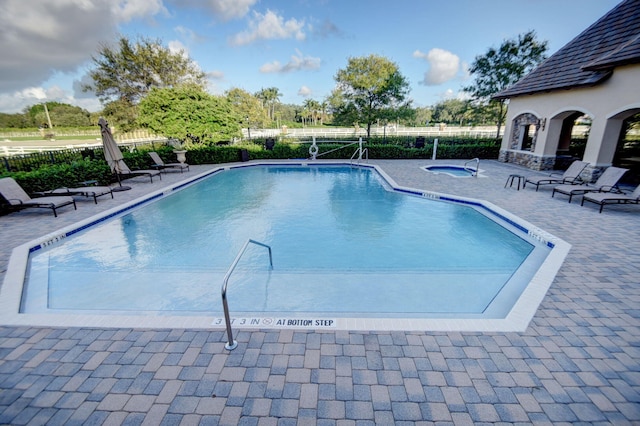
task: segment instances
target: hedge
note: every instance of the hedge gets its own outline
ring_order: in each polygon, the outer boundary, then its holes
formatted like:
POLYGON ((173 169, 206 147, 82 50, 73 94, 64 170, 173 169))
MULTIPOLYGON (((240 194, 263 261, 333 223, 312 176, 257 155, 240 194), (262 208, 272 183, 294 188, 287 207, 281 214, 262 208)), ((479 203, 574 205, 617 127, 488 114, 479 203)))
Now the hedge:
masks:
MULTIPOLYGON (((29 193, 48 190, 60 187, 72 187, 83 181, 97 180, 101 186, 113 183, 114 179, 106 162, 97 153, 80 160, 74 160, 69 163, 45 165, 33 171, 3 172, 0 177, 11 176, 29 193)), ((249 160, 276 159, 308 159, 310 143, 292 143, 284 142, 276 143, 272 150, 265 149, 261 142, 256 143, 245 143, 234 145, 206 145, 191 147, 186 154, 186 162, 191 165, 208 164, 218 164, 242 161, 241 152, 246 149, 249 160)), ((467 140, 439 140, 437 155, 437 159, 469 159, 473 158, 494 159, 498 157, 500 144, 492 139, 471 139, 467 140)), ((427 142, 424 148, 410 147, 411 143, 399 144, 385 143, 377 138, 375 143, 366 143, 369 159, 431 159, 433 151, 433 142, 427 142)), ((165 162, 176 162, 176 156, 171 147, 150 147, 123 152, 124 161, 132 169, 149 169, 153 164, 147 152, 155 150, 165 162)), ((325 159, 349 159, 357 149, 355 145, 348 146, 336 143, 320 143, 319 147, 318 158, 325 159)))
POLYGON ((74 161, 69 164, 59 164, 44 166, 36 170, 27 172, 22 171, 10 173, 7 172, 0 174, 0 177, 13 177, 22 187, 27 193, 31 193, 49 190, 62 187, 72 187, 77 186, 81 182, 91 180, 97 180, 100 185, 107 185, 111 183, 113 178, 109 167, 105 161, 93 160, 86 159, 84 160, 74 161))

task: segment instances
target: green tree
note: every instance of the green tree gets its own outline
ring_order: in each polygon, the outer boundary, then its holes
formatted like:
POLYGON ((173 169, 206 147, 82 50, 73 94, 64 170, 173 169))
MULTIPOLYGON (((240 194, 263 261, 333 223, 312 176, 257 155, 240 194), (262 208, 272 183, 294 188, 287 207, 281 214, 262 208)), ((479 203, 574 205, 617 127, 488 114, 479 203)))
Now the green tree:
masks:
POLYGON ((111 126, 111 130, 114 132, 118 131, 127 132, 135 129, 137 125, 135 119, 138 115, 138 110, 137 105, 132 104, 128 99, 119 99, 113 101, 107 102, 104 106, 102 113, 111 126))
POLYGON ((267 111, 262 107, 262 103, 257 97, 242 89, 234 88, 226 92, 226 97, 233 106, 237 115, 241 121, 241 127, 265 128, 270 124, 270 120, 267 115, 267 111))
POLYGON ((21 128, 34 127, 33 123, 30 122, 27 115, 23 113, 11 113, 13 114, 5 113, 0 113, 0 128, 21 128))
POLYGON ((349 58, 347 68, 338 70, 335 78, 337 86, 332 93, 329 100, 334 116, 334 123, 345 125, 365 125, 367 130, 367 136, 370 136, 371 125, 378 121, 385 122, 402 119, 407 119, 413 115, 413 111, 407 98, 409 91, 409 83, 399 70, 397 65, 386 58, 376 55, 371 55, 367 57, 356 57, 349 58))
MULTIPOLYGON (((86 110, 73 105, 53 101, 49 102, 45 102, 53 127, 83 127, 91 125, 90 117, 90 113, 86 110)), ((48 127, 48 121, 43 103, 39 103, 25 108, 23 114, 29 127, 48 127)))
POLYGON ((263 88, 254 95, 263 102, 263 106, 267 109, 267 114, 270 120, 274 120, 275 114, 275 110, 276 106, 279 102, 280 95, 282 95, 278 88, 274 87, 270 87, 265 89, 263 88))
MULTIPOLYGON (((104 105, 114 102, 127 106, 127 112, 134 115, 125 117, 116 117, 120 120, 125 120, 124 125, 130 125, 135 121, 135 107, 144 96, 153 88, 165 88, 187 83, 195 85, 204 89, 206 85, 205 74, 198 65, 186 56, 183 51, 173 52, 160 41, 141 37, 133 41, 121 35, 115 47, 105 44, 100 47, 97 55, 92 57, 93 67, 89 71, 92 83, 83 86, 83 90, 94 92, 104 105)), ((111 122, 122 126, 123 122, 111 122)))
POLYGON ((455 99, 448 99, 450 100, 445 100, 438 103, 433 107, 433 121, 463 126, 464 122, 469 120, 472 115, 472 107, 470 101, 455 99))
POLYGON ((77 106, 66 104, 59 104, 52 108, 48 106, 50 117, 55 126, 60 127, 87 127, 91 125, 90 117, 90 113, 86 110, 77 106))
POLYGON ((328 107, 329 106, 327 100, 323 100, 319 105, 320 109, 320 125, 323 125, 325 120, 326 120, 328 107))
POLYGON ((413 124, 420 127, 425 126, 432 124, 433 118, 433 109, 430 107, 416 107, 415 110, 415 118, 413 124))
POLYGON ((303 105, 303 109, 309 113, 306 114, 307 118, 311 118, 313 125, 317 125, 317 121, 321 114, 321 105, 318 101, 311 99, 306 99, 303 105))
POLYGON ((196 85, 186 84, 168 88, 153 88, 145 98, 139 104, 140 115, 138 122, 141 126, 163 135, 184 141, 188 139, 213 142, 228 140, 241 135, 240 128, 240 118, 236 113, 233 106, 226 97, 214 96, 206 92, 196 85))
POLYGON ((548 46, 547 41, 539 42, 534 31, 529 31, 513 39, 505 40, 497 49, 492 47, 484 55, 476 56, 469 70, 474 79, 473 84, 463 89, 468 92, 479 102, 497 104, 495 120, 497 127, 497 139, 499 136, 500 130, 506 116, 506 100, 495 100, 490 97, 514 84, 545 59, 548 46))
POLYGON ((299 106, 292 104, 282 104, 280 103, 275 106, 275 118, 279 127, 282 124, 286 124, 291 125, 296 122, 299 106))

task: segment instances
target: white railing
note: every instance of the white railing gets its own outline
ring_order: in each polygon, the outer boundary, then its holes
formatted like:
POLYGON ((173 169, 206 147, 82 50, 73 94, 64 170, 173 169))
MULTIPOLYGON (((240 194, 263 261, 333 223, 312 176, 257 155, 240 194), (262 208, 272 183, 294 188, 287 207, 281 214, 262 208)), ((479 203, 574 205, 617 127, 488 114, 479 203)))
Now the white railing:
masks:
MULTIPOLYGON (((54 151, 70 149, 95 148, 99 148, 102 147, 102 139, 94 141, 87 141, 87 143, 71 144, 63 145, 64 141, 58 141, 58 143, 54 145, 36 145, 10 146, 8 145, 0 146, 0 156, 8 156, 29 154, 33 153, 54 151)), ((167 139, 155 138, 141 138, 137 139, 132 139, 117 142, 118 146, 127 147, 132 148, 139 144, 144 143, 159 142, 166 143, 167 139)))
MULTIPOLYGON (((495 137, 496 131, 496 127, 449 127, 445 126, 439 127, 432 127, 376 126, 371 128, 371 136, 382 137, 408 137, 421 136, 434 137, 457 136, 472 137, 476 138, 495 137)), ((243 138, 250 139, 269 137, 296 138, 338 138, 367 137, 366 128, 326 128, 293 128, 271 129, 251 129, 250 132, 246 128, 242 129, 243 138)))

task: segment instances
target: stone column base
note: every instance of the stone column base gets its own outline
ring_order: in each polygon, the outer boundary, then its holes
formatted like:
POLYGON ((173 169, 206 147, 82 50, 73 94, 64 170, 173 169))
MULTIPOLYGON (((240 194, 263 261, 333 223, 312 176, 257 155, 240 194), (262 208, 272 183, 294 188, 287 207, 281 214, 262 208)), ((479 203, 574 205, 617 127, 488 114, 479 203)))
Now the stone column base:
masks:
POLYGON ((554 156, 540 156, 528 151, 514 150, 500 150, 499 157, 499 161, 509 163, 517 164, 528 168, 532 170, 544 171, 545 170, 553 170, 555 165, 556 157, 554 156))

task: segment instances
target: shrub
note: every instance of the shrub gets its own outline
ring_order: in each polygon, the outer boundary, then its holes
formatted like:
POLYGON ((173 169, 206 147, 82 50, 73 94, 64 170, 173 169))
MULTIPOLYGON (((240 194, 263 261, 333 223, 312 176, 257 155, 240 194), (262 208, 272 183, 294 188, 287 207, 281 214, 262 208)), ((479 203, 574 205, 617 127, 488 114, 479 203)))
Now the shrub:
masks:
MULTIPOLYGON (((27 192, 38 192, 65 186, 70 187, 87 180, 96 180, 102 185, 112 183, 114 179, 100 149, 90 154, 74 152, 70 157, 60 155, 56 158, 73 158, 67 162, 42 166, 32 171, 4 172, 0 176, 13 176, 27 192)), ((191 165, 206 164, 220 164, 241 161, 241 151, 246 150, 250 160, 271 159, 308 159, 311 142, 293 143, 286 141, 276 143, 272 150, 264 149, 264 140, 231 145, 191 145, 186 154, 186 162, 191 165)), ((493 139, 461 139, 453 138, 438 138, 437 159, 496 159, 499 154, 500 143, 493 139)), ((390 143, 391 138, 372 138, 370 142, 365 144, 370 159, 431 159, 433 151, 433 140, 427 141, 424 148, 413 148, 415 138, 407 138, 390 143)), ((148 145, 135 148, 123 153, 124 160, 131 169, 149 169, 154 164, 147 152, 155 150, 165 162, 175 162, 176 158, 172 147, 148 145)), ((339 143, 322 143, 318 145, 320 159, 349 159, 355 153, 356 145, 347 146, 339 143)))
POLYGON ((1 177, 11 176, 18 182, 27 193, 31 193, 49 190, 62 187, 72 187, 77 186, 81 182, 91 180, 97 180, 100 185, 107 185, 111 183, 112 175, 109 167, 104 161, 92 160, 80 160, 67 164, 60 164, 43 166, 36 170, 28 172, 3 173, 1 177))

